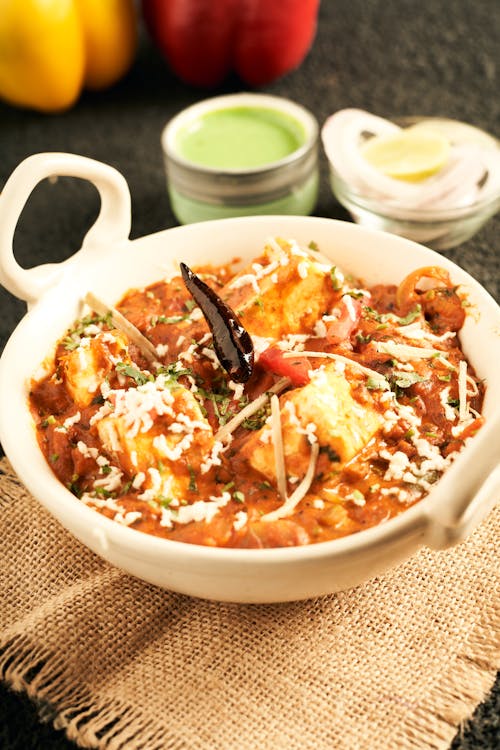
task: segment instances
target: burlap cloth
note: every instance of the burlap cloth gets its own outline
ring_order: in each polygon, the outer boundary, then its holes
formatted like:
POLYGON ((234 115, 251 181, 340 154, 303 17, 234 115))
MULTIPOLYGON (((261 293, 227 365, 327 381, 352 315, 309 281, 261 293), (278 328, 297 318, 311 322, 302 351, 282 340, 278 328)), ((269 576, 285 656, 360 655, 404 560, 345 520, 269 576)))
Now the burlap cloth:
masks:
POLYGON ((500 513, 496 510, 465 544, 443 553, 424 550, 400 568, 355 590, 304 602, 280 605, 246 606, 204 602, 148 586, 110 566, 71 538, 22 488, 5 459, 0 464, 0 674, 13 688, 27 691, 79 745, 91 748, 157 750, 363 749, 446 748, 458 729, 491 687, 499 661, 498 544, 500 513))

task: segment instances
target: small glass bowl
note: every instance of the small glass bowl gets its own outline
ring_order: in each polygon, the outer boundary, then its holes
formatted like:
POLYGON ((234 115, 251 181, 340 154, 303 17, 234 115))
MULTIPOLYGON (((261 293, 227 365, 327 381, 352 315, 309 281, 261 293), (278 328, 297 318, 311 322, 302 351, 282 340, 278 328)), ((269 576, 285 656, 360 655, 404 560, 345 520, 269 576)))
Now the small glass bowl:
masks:
MULTIPOLYGON (((450 249, 470 239, 500 208, 500 181, 496 190, 483 199, 464 206, 444 209, 412 209, 404 207, 389 199, 365 195, 355 189, 342 178, 329 159, 330 182, 333 193, 339 203, 347 209, 356 223, 372 228, 392 233, 426 245, 435 250, 440 251, 450 249)), ((402 127, 408 127, 419 122, 449 123, 459 133, 463 132, 467 141, 475 130, 477 136, 498 149, 500 158, 500 144, 494 137, 475 127, 456 121, 439 118, 414 117, 394 119, 394 123, 402 127)))

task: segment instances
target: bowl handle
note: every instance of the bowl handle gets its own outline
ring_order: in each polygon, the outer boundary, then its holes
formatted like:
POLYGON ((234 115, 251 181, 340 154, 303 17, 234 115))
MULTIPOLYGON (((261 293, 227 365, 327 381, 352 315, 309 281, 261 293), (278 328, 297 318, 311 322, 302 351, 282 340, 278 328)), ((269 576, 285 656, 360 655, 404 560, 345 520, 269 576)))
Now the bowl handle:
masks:
POLYGON ((131 223, 131 204, 130 193, 125 178, 113 167, 87 157, 64 153, 39 153, 31 156, 21 162, 11 175, 0 194, 0 282, 14 295, 32 305, 50 288, 60 280, 65 265, 73 262, 77 255, 91 253, 108 244, 128 239, 131 223), (69 259, 61 263, 46 264, 29 269, 22 268, 15 259, 13 251, 13 237, 19 217, 32 191, 42 179, 53 176, 72 176, 89 180, 97 187, 101 200, 101 208, 97 219, 84 238, 81 249, 69 259))
POLYGON ((425 537, 426 544, 435 549, 444 549, 454 545, 465 539, 488 514, 500 499, 500 460, 498 447, 500 443, 500 416, 498 416, 482 427, 468 448, 468 459, 463 465, 459 458, 440 481, 433 499, 426 514, 428 521, 425 537))

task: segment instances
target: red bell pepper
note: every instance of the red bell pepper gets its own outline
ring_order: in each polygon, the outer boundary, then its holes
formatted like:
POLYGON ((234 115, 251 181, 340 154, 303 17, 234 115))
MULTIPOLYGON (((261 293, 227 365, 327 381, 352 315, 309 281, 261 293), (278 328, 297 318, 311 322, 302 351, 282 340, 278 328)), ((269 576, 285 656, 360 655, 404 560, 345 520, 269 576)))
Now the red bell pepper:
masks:
POLYGON ((271 346, 262 352, 258 360, 260 365, 266 370, 283 377, 288 377, 294 386, 300 386, 306 385, 310 380, 309 372, 312 368, 311 362, 305 357, 285 357, 283 351, 275 346, 271 346))
POLYGON ((244 82, 252 86, 265 85, 300 65, 311 45, 315 36, 317 16, 320 0, 142 0, 143 14, 149 31, 176 74, 187 83, 204 87, 217 86, 233 68, 244 82))

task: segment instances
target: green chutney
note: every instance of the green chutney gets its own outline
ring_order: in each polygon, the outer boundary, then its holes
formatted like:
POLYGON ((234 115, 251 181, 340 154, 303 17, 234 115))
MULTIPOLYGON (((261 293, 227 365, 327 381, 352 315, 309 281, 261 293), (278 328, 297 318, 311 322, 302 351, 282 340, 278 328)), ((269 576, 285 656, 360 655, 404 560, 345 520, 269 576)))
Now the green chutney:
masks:
POLYGON ((266 107, 239 106, 212 110, 198 117, 179 131, 176 137, 176 145, 179 155, 189 162, 202 166, 227 170, 258 168, 285 158, 297 150, 305 143, 306 133, 301 123, 285 113, 266 107))

